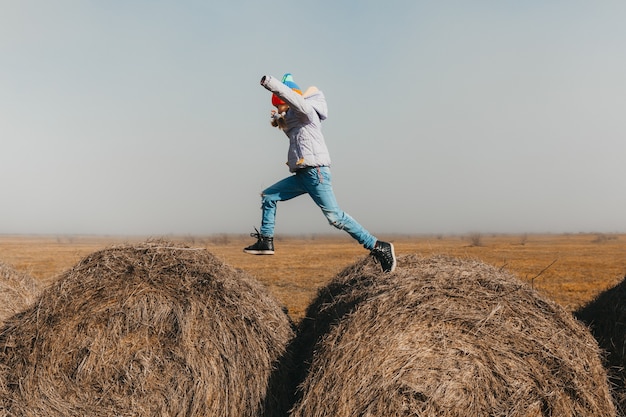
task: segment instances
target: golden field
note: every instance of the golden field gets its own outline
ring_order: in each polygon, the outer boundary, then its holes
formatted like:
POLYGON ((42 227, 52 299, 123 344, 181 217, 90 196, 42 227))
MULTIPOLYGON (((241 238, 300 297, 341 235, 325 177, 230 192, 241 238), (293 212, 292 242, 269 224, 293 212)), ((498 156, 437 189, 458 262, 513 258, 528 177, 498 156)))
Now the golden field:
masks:
MULTIPOLYGON (((394 243, 397 256, 416 254, 426 257, 441 254, 455 257, 476 259, 509 271, 570 311, 574 310, 591 300, 598 294, 622 281, 626 273, 626 234, 494 235, 472 234, 460 236, 380 236, 394 243)), ((296 321, 300 320, 317 290, 328 282, 342 269, 369 253, 347 236, 321 235, 276 237, 276 256, 255 256, 244 254, 241 249, 254 241, 250 237, 237 235, 217 235, 212 236, 175 236, 157 237, 197 247, 203 247, 233 267, 242 269, 266 285, 276 298, 288 308, 290 316, 296 321)), ((48 285, 62 272, 74 265, 85 256, 95 251, 119 244, 137 243, 147 239, 143 237, 63 236, 18 236, 2 235, 0 239, 0 260, 48 285)))

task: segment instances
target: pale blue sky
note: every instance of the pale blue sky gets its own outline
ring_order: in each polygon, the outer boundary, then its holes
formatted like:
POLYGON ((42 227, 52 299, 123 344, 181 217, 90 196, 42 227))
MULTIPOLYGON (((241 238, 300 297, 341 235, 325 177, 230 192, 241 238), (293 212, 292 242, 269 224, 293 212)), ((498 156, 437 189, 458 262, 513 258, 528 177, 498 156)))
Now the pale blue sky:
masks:
MULTIPOLYGON (((179 234, 247 233, 260 223, 259 191, 289 174, 285 164, 288 140, 269 124, 270 94, 257 84, 262 75, 292 72, 299 86, 317 85, 327 96, 330 114, 323 130, 331 153, 334 188, 341 207, 374 233, 441 233, 626 232, 626 1, 330 1, 300 2, 248 1, 210 2, 206 1, 0 0, 0 233, 152 235, 179 234)), ((335 233, 308 196, 279 204, 276 234, 335 233)))

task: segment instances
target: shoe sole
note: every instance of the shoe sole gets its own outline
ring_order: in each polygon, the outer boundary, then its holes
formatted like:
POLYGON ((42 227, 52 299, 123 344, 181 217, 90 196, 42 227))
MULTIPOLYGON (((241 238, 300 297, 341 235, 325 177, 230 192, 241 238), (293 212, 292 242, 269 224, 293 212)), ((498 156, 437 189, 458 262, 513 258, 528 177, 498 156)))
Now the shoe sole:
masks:
POLYGON ((390 244, 392 254, 393 262, 390 270, 389 273, 393 272, 396 268, 397 264, 397 260, 396 258, 394 245, 392 243, 388 243, 390 244))
POLYGON ((256 255, 274 255, 274 251, 264 250, 263 251, 257 250, 249 250, 243 249, 244 253, 246 253, 256 255))

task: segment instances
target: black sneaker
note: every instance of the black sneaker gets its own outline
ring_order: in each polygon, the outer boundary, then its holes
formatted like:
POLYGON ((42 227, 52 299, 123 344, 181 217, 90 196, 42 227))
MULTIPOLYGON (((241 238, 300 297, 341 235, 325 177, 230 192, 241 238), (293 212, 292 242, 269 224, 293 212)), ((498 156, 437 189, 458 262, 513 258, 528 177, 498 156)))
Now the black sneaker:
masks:
POLYGON ((245 253, 257 255, 273 255, 274 253, 273 237, 264 236, 260 234, 256 228, 255 229, 256 233, 251 233, 250 236, 257 239, 256 243, 247 247, 243 250, 245 253))
POLYGON ((393 244, 386 242, 381 241, 377 241, 374 248, 371 251, 372 256, 379 262, 382 268, 383 272, 387 273, 395 271, 396 265, 396 256, 395 256, 393 244))

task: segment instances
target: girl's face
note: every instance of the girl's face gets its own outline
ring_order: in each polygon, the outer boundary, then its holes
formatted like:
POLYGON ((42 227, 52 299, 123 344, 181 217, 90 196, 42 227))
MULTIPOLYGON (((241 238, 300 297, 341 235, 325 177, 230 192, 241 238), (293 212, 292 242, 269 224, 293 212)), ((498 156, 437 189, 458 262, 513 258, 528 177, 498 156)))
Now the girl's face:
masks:
POLYGON ((278 113, 282 113, 286 112, 289 108, 289 105, 287 104, 278 104, 280 105, 276 106, 278 113))

